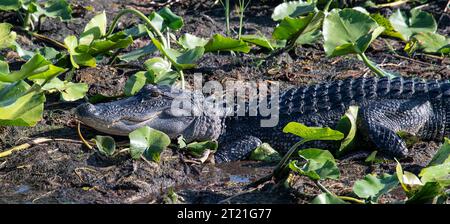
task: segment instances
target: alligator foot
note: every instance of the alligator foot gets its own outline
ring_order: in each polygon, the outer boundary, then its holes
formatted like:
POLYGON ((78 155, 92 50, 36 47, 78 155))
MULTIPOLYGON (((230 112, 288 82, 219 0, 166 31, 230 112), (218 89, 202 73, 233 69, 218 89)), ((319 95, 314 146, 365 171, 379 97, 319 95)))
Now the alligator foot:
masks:
POLYGON ((361 107, 361 112, 363 123, 363 127, 367 128, 368 136, 378 148, 394 156, 404 157, 409 153, 405 142, 399 137, 398 132, 403 131, 414 135, 419 134, 429 120, 430 122, 430 114, 433 114, 431 105, 429 101, 417 99, 418 100, 402 100, 404 99, 396 100, 391 99, 383 101, 370 101, 361 107))
POLYGON ((252 136, 244 136, 243 138, 233 141, 226 143, 222 146, 218 146, 220 147, 218 151, 215 155, 215 159, 216 163, 221 163, 240 160, 244 159, 249 156, 250 153, 256 148, 260 145, 262 144, 262 142, 259 138, 252 136))

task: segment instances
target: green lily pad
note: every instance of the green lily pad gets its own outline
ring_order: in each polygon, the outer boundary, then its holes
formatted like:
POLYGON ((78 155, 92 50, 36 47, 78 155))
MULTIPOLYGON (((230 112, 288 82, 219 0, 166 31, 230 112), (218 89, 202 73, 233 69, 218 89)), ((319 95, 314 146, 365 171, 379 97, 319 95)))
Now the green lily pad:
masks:
POLYGON ((108 136, 106 136, 96 135, 94 139, 95 142, 100 153, 109 157, 113 156, 116 150, 116 145, 115 141, 112 137, 108 136))
POLYGON ((80 36, 79 43, 81 45, 90 45, 92 41, 98 39, 106 34, 107 25, 107 21, 106 14, 103 10, 103 12, 93 17, 88 23, 85 27, 83 32, 80 36))
POLYGON ((204 47, 208 42, 208 40, 204 38, 198 37, 188 33, 186 33, 180 37, 178 41, 183 48, 188 49, 193 49, 197 47, 204 47))
POLYGON ((283 3, 275 7, 274 11, 271 16, 274 21, 278 21, 283 19, 289 16, 291 17, 295 17, 307 14, 311 12, 314 12, 316 9, 315 3, 310 3, 303 1, 291 1, 283 3))
POLYGON ((376 175, 370 174, 365 176, 363 180, 356 181, 353 187, 353 190, 358 197, 371 200, 371 201, 376 202, 380 196, 388 192, 394 188, 399 184, 397 177, 395 175, 383 174, 379 179, 376 175))
POLYGON ((314 198, 311 202, 311 204, 349 204, 336 196, 328 193, 322 193, 314 198))
POLYGON ((2 0, 0 3, 0 10, 5 11, 16 11, 20 9, 23 3, 22 4, 22 0, 2 0))
POLYGON ((42 91, 30 91, 29 93, 25 93, 30 89, 30 86, 25 82, 21 80, 17 82, 9 84, 0 84, 0 125, 17 126, 34 126, 38 121, 42 119, 42 114, 44 106, 45 97, 42 91))
POLYGON ((16 33, 13 31, 11 31, 12 25, 7 23, 0 23, 0 49, 8 48, 14 45, 16 37, 16 33))
POLYGON ((327 55, 332 57, 336 56, 357 53, 355 54, 363 53, 368 47, 370 43, 384 31, 384 28, 378 25, 376 21, 369 16, 354 9, 342 9, 344 10, 333 9, 325 19, 323 25, 324 47, 327 55))
POLYGON ((281 158, 280 154, 267 143, 264 143, 262 144, 254 150, 252 152, 250 156, 251 161, 252 160, 270 162, 279 161, 282 159, 281 158))
POLYGON ((148 160, 151 160, 156 162, 160 162, 160 156, 161 152, 167 148, 171 142, 169 136, 162 132, 151 128, 145 125, 144 127, 137 129, 129 134, 130 142, 130 152, 133 159, 138 159, 142 156, 148 160))
POLYGON ((412 9, 409 13, 403 12, 398 9, 388 18, 394 28, 401 34, 404 40, 409 40, 412 35, 421 32, 429 32, 434 33, 437 29, 437 24, 433 16, 429 13, 422 11, 419 9, 412 9))
POLYGON ((205 49, 205 53, 208 52, 227 51, 231 51, 247 53, 249 52, 251 48, 249 47, 247 43, 241 40, 237 40, 229 37, 225 37, 219 34, 215 34, 208 42, 205 46, 204 49, 205 49))

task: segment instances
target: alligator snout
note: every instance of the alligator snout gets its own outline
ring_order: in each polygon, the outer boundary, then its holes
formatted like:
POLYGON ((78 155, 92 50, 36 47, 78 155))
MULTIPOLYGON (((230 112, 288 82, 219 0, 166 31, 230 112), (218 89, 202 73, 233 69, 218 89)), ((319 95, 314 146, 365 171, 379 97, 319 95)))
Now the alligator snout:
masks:
POLYGON ((75 109, 75 114, 78 119, 80 119, 92 116, 96 112, 96 108, 93 104, 87 103, 86 103, 79 106, 75 109))

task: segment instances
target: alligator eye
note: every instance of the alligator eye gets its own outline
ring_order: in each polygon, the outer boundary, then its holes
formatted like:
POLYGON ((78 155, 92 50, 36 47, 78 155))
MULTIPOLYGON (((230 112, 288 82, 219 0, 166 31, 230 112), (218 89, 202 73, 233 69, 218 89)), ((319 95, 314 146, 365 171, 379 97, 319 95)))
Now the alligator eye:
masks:
POLYGON ((154 91, 152 92, 151 93, 152 98, 153 97, 157 97, 160 96, 160 92, 154 91))

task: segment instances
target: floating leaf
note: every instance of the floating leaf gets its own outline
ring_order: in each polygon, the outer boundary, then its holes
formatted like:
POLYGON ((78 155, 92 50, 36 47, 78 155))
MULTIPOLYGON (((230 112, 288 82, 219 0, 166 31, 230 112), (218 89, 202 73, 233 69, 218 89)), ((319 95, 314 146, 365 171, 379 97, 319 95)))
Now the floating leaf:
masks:
POLYGON ((49 61, 47 61, 44 57, 39 54, 35 54, 32 58, 23 65, 19 71, 14 71, 8 74, 0 72, 0 82, 14 82, 25 79, 25 78, 33 76, 52 76, 61 73, 64 69, 51 65, 49 61))
POLYGON ((269 162, 279 161, 282 159, 281 158, 280 154, 267 143, 263 143, 254 150, 252 152, 250 156, 250 160, 262 161, 269 162))
POLYGON ((300 123, 294 122, 290 122, 283 128, 283 132, 286 133, 290 133, 298 136, 306 140, 340 140, 344 138, 344 134, 340 132, 327 127, 308 127, 300 123))
POLYGON ((208 42, 204 47, 205 51, 206 52, 227 51, 233 51, 247 53, 249 52, 251 48, 249 47, 247 43, 241 40, 237 40, 232 38, 226 37, 223 36, 219 34, 215 34, 208 42))
POLYGON ((397 9, 389 18, 389 20, 394 28, 402 35, 404 40, 409 40, 412 35, 416 33, 423 32, 429 32, 434 33, 437 29, 437 24, 435 20, 431 14, 420 10, 421 9, 412 9, 409 14, 408 14, 397 9))
POLYGON ((115 141, 112 137, 108 136, 106 136, 96 135, 94 140, 100 153, 109 157, 113 155, 115 153, 116 149, 116 145, 115 141))
POLYGON ((291 17, 295 17, 307 14, 316 10, 315 5, 314 3, 310 3, 302 1, 290 1, 288 2, 282 3, 275 7, 274 11, 271 16, 274 21, 278 21, 283 19, 289 16, 291 17))
POLYGON ((432 202, 434 198, 435 198, 442 194, 446 194, 443 192, 443 188, 439 183, 433 182, 428 182, 410 197, 408 199, 405 203, 408 204, 423 204, 432 202))
POLYGON ((357 54, 362 53, 366 50, 371 42, 379 35, 383 32, 384 28, 380 26, 369 16, 353 9, 342 9, 344 10, 333 9, 324 20, 323 26, 324 46, 327 56, 336 56, 357 53, 357 54))
POLYGON ((164 133, 155 129, 153 129, 147 126, 144 126, 134 131, 129 134, 130 142, 130 152, 133 159, 138 159, 142 156, 148 160, 152 160, 156 162, 160 162, 160 156, 161 152, 169 146, 170 142, 170 138, 164 133))
POLYGON ((61 98, 65 101, 74 101, 83 98, 86 94, 89 88, 87 84, 85 83, 80 83, 66 82, 64 86, 64 88, 59 90, 61 93, 61 98))

